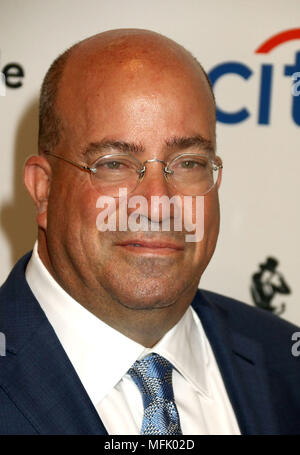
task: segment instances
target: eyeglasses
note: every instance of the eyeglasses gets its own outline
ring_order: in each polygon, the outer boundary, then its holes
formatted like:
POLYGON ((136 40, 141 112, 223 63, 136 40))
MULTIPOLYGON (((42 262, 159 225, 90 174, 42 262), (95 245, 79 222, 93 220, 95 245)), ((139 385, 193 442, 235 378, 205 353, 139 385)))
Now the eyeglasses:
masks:
POLYGON ((44 154, 58 158, 79 168, 90 173, 91 181, 97 191, 114 197, 118 197, 120 188, 126 188, 128 194, 134 191, 143 179, 146 173, 146 164, 151 163, 159 163, 163 164, 163 173, 166 180, 173 188, 183 195, 205 195, 213 188, 219 179, 220 171, 223 167, 221 160, 218 156, 213 160, 208 158, 207 154, 183 153, 177 155, 167 162, 155 158, 141 162, 133 156, 125 153, 113 153, 101 156, 89 167, 45 150, 44 154))

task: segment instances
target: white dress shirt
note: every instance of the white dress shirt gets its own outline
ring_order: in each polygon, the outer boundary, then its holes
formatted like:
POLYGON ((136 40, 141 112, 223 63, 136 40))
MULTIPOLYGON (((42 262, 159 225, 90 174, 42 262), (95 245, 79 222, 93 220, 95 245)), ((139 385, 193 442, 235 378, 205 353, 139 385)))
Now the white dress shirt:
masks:
POLYGON ((143 406, 142 397, 139 390, 127 372, 134 362, 153 351, 164 357, 174 365, 173 376, 174 396, 180 418, 182 433, 186 435, 241 434, 213 353, 198 316, 190 306, 178 323, 166 333, 160 341, 151 349, 146 348, 109 326, 86 309, 62 289, 45 267, 39 257, 36 244, 26 270, 26 279, 33 293, 40 304, 70 360, 109 434, 114 435, 120 434, 127 435, 140 434, 143 417, 143 406))

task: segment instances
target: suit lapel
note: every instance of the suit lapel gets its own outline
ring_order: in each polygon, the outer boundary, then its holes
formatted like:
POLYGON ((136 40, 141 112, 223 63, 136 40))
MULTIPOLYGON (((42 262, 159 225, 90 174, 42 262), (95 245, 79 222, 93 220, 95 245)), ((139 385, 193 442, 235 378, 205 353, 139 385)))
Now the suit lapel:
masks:
POLYGON ((242 434, 275 434, 278 430, 275 413, 272 408, 272 398, 270 393, 264 360, 262 346, 254 340, 244 336, 236 330, 232 329, 227 311, 214 304, 211 299, 207 298, 203 292, 198 292, 192 304, 200 319, 213 350, 230 400, 234 410, 242 434))
POLYGON ((10 399, 31 424, 37 433, 44 434, 108 434, 80 380, 44 313, 28 287, 24 274, 25 267, 29 256, 19 262, 3 287, 0 294, 2 331, 6 334, 7 344, 7 355, 2 358, 4 365, 0 372, 0 385, 10 399))
POLYGON ((107 434, 105 429, 90 399, 80 381, 72 365, 66 355, 50 325, 44 322, 19 354, 9 354, 10 362, 1 381, 1 386, 17 407, 40 434, 107 434))

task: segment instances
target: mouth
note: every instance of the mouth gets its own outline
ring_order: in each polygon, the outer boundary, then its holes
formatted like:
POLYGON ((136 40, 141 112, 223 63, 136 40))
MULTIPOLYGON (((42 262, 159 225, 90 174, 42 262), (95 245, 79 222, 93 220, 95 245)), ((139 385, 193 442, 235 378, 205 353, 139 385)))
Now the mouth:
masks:
POLYGON ((172 254, 181 252, 184 250, 184 246, 181 243, 168 240, 147 240, 131 239, 126 241, 117 243, 116 245, 122 248, 127 251, 138 254, 147 254, 154 255, 152 254, 165 255, 172 254))

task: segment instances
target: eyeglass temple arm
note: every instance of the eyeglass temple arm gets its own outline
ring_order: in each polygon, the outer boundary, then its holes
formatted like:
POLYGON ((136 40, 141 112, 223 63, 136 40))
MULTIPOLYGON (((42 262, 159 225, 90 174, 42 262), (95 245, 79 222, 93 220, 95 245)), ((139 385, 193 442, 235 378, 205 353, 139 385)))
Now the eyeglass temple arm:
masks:
POLYGON ((51 152, 47 151, 44 151, 44 153, 50 156, 56 157, 56 158, 64 160, 64 161, 74 165, 79 168, 93 173, 95 174, 97 171, 97 169, 96 168, 92 168, 88 166, 82 165, 71 160, 55 154, 51 152))

